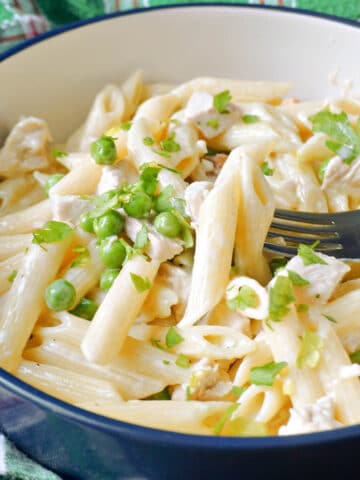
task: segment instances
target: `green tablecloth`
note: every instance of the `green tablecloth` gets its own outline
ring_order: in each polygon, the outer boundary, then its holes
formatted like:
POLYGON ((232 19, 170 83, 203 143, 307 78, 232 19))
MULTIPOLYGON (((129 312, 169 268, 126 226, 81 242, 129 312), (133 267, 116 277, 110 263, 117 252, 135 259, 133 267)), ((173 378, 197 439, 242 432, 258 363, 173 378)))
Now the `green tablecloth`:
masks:
MULTIPOLYGON (((116 11, 133 9, 139 7, 149 7, 174 3, 192 3, 192 0, 180 0, 176 1, 162 0, 0 0, 0 53, 25 39, 31 38, 54 27, 81 19, 84 19, 116 11)), ((356 20, 360 19, 360 0, 249 0, 240 2, 242 3, 292 7, 306 9, 356 20)), ((199 2, 222 1, 220 0, 195 0, 199 2)), ((234 0, 227 0, 233 3, 239 3, 234 0)))
MULTIPOLYGON (((172 3, 195 3, 188 0, 182 0, 171 2, 167 0, 0 0, 0 53, 24 40, 45 32, 54 27, 81 19, 91 18, 95 16, 122 10, 128 10, 140 7, 150 7, 172 3)), ((58 476, 44 469, 33 462, 17 450, 6 440, 4 436, 0 435, 0 476, 5 479, 34 480, 59 480, 58 476)), ((305 9, 360 21, 360 0, 251 0, 239 2, 228 0, 232 3, 262 4, 282 7, 281 6, 305 9)), ((212 0, 196 0, 196 3, 203 1, 209 4, 212 0)))

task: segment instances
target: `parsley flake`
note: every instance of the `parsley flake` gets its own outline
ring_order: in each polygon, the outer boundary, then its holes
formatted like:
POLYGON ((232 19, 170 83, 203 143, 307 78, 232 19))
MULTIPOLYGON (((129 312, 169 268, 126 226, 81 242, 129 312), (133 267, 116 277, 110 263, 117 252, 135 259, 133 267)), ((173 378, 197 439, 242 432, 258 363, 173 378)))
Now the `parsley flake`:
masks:
POLYGON ((40 246, 44 243, 52 243, 64 240, 68 236, 73 232, 73 228, 71 228, 68 224, 61 222, 52 220, 45 223, 43 227, 33 231, 33 238, 32 243, 37 244, 40 246))
POLYGON ((219 128, 219 122, 218 118, 212 118, 206 122, 206 126, 210 126, 209 127, 214 129, 215 130, 219 128))
POLYGON ((162 168, 157 165, 158 164, 146 163, 140 167, 140 184, 144 192, 151 196, 154 195, 158 185, 158 180, 157 180, 159 172, 162 168))
POLYGON ((63 158, 68 156, 69 154, 69 153, 62 151, 58 151, 60 150, 53 149, 52 151, 52 155, 56 158, 63 158))
POLYGON ((173 326, 171 326, 168 331, 166 335, 165 341, 167 348, 171 348, 175 346, 184 341, 184 339, 177 331, 173 326))
POLYGON ((305 304, 298 304, 296 308, 298 313, 304 313, 309 311, 309 305, 305 304))
POLYGON ((130 121, 126 122, 124 122, 120 125, 120 129, 126 131, 130 130, 131 126, 132 126, 132 122, 130 121))
POLYGON ((133 283, 133 284, 138 292, 141 293, 145 292, 147 290, 151 289, 152 285, 151 281, 146 277, 147 278, 144 278, 134 273, 130 273, 131 279, 133 283))
POLYGON ((13 282, 17 275, 17 270, 13 270, 7 278, 7 280, 11 283, 13 282))
POLYGON ((250 373, 250 383, 255 385, 259 385, 272 386, 275 380, 276 375, 283 369, 288 365, 287 362, 282 362, 276 363, 272 361, 264 365, 259 367, 255 367, 251 368, 250 373))
POLYGON ((134 248, 140 250, 142 250, 146 248, 148 244, 149 240, 148 235, 148 231, 145 225, 143 225, 139 231, 137 233, 134 244, 134 248))
POLYGON ((159 400, 157 401, 171 400, 171 397, 167 386, 163 390, 150 396, 145 399, 148 400, 159 400))
POLYGON ((322 183, 324 180, 326 169, 330 161, 330 158, 322 161, 321 162, 317 173, 319 178, 322 183))
POLYGON ((166 351, 166 348, 161 344, 161 340, 160 339, 152 338, 150 340, 151 345, 163 351, 166 351))
POLYGON ((329 321, 333 323, 338 323, 336 319, 333 317, 329 315, 323 314, 321 315, 329 321))
POLYGON ((300 244, 298 248, 298 254, 302 259, 305 266, 313 264, 318 264, 327 265, 327 262, 314 253, 314 252, 313 248, 317 245, 309 246, 304 244, 300 244))
POLYGON ((217 113, 223 114, 230 113, 226 109, 232 98, 229 90, 224 90, 218 94, 213 97, 213 107, 219 112, 217 113))
POLYGON ((310 117, 313 131, 325 133, 329 138, 325 145, 333 152, 341 157, 344 163, 350 164, 360 153, 360 132, 356 132, 350 122, 346 112, 337 113, 331 113, 327 108, 310 117))
POLYGON ((190 368, 190 363, 189 358, 182 354, 180 354, 177 358, 175 362, 177 366, 181 367, 182 368, 186 369, 190 368))
POLYGON ((153 138, 148 136, 143 138, 143 144, 146 146, 150 146, 154 145, 155 142, 153 138))
POLYGON ((274 284, 270 289, 269 296, 269 316, 271 320, 276 321, 280 321, 290 310, 288 305, 295 301, 295 297, 293 292, 292 285, 290 278, 283 276, 278 276, 274 284))
POLYGON ((352 363, 355 363, 360 364, 360 350, 358 350, 356 351, 351 354, 350 355, 350 359, 352 363))
POLYGON ((160 141, 160 146, 163 152, 172 153, 177 152, 181 150, 181 146, 177 143, 175 141, 175 132, 173 132, 170 136, 160 141))
POLYGON ((294 286, 305 286, 310 284, 310 282, 302 277, 300 275, 293 271, 289 270, 287 270, 288 274, 288 276, 294 286))
POLYGON ((225 425, 230 419, 232 415, 239 406, 241 404, 237 403, 233 403, 235 404, 230 405, 224 412, 222 416, 216 424, 215 423, 214 430, 214 434, 216 435, 220 435, 225 425))
POLYGON ((237 386, 233 386, 231 391, 235 396, 239 397, 244 393, 247 388, 248 387, 243 386, 241 387, 237 386))
POLYGON ((278 258, 273 258, 269 263, 270 269, 272 273, 273 276, 281 269, 285 267, 289 260, 288 258, 284 257, 276 257, 278 258))
POLYGON ((319 335, 309 330, 305 330, 305 333, 302 339, 300 350, 297 359, 297 365, 299 369, 305 366, 311 368, 315 368, 318 364, 320 360, 320 352, 323 345, 323 341, 319 335))
POLYGON ((262 171, 265 176, 272 176, 274 172, 274 169, 270 168, 268 164, 268 162, 264 161, 261 165, 260 167, 262 171))
POLYGON ((230 309, 234 311, 240 310, 244 310, 247 308, 255 308, 258 303, 258 297, 255 291, 251 287, 244 285, 238 290, 238 294, 237 296, 227 300, 227 304, 230 309))
POLYGON ((78 254, 69 267, 72 268, 79 266, 84 266, 90 262, 90 254, 89 249, 85 246, 80 245, 78 246, 73 247, 72 251, 78 253, 78 254))
POLYGON ((259 116, 255 115, 254 115, 247 114, 243 116, 242 119, 245 124, 251 124, 259 122, 260 120, 259 116))

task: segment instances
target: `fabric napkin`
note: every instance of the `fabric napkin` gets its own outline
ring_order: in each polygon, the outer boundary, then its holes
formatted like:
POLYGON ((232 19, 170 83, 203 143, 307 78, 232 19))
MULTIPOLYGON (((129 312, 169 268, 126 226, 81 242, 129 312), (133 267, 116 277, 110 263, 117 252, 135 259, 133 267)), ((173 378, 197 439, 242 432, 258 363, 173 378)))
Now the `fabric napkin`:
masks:
MULTIPOLYGON (((81 19, 85 19, 104 14, 122 10, 129 10, 140 7, 150 7, 175 3, 214 3, 222 0, 108 0, 0 0, 0 53, 24 40, 45 32, 54 27, 81 19)), ((236 0, 226 0, 231 3, 256 4, 291 7, 310 10, 355 20, 360 20, 360 0, 250 0, 240 2, 236 0)))
MULTIPOLYGON (((50 0, 0 0, 0 54, 8 49, 25 40, 32 38, 57 26, 72 22, 122 10, 129 10, 141 7, 150 7, 175 3, 216 3, 220 0, 180 0, 176 1, 162 0, 62 0, 58 1, 50 0)), ((11 480, 60 480, 60 477, 37 464, 15 448, 4 436, 0 434, 0 478, 11 480)), ((226 0, 230 3, 256 4, 291 7, 310 10, 355 20, 360 20, 360 0, 251 0, 239 2, 235 0, 226 0)))

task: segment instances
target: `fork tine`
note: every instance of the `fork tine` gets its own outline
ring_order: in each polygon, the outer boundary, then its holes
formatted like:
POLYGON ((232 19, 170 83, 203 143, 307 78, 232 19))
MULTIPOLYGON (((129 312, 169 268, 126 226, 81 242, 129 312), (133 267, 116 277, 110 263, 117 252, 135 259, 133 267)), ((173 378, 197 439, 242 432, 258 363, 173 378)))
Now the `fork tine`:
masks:
MULTIPOLYGON (((264 249, 268 252, 290 257, 297 255, 297 247, 291 246, 284 246, 267 242, 264 242, 264 249)), ((339 245, 335 246, 339 248, 320 248, 318 246, 316 251, 332 256, 336 257, 341 258, 343 250, 342 245, 338 244, 339 245)))
POLYGON ((270 230, 267 235, 268 238, 273 238, 280 237, 287 241, 295 243, 301 243, 311 245, 318 241, 322 242, 318 245, 325 248, 329 243, 331 248, 334 248, 334 245, 339 245, 339 240, 338 236, 329 237, 315 236, 306 236, 294 235, 287 233, 279 232, 275 232, 270 230))
POLYGON ((294 247, 283 246, 266 242, 264 244, 264 249, 272 253, 276 253, 282 256, 287 256, 291 257, 297 255, 297 249, 298 248, 294 247))
POLYGON ((292 222, 308 223, 312 224, 323 225, 331 225, 335 222, 331 214, 321 214, 317 213, 305 212, 294 211, 290 210, 276 209, 274 218, 279 219, 288 220, 292 222))
MULTIPOLYGON (((271 228, 275 228, 279 230, 291 231, 298 232, 306 234, 317 234, 336 233, 337 228, 335 224, 329 224, 321 226, 322 225, 316 226, 296 225, 293 223, 282 223, 275 220, 271 223, 271 228)), ((296 221, 299 223, 299 220, 296 221)))

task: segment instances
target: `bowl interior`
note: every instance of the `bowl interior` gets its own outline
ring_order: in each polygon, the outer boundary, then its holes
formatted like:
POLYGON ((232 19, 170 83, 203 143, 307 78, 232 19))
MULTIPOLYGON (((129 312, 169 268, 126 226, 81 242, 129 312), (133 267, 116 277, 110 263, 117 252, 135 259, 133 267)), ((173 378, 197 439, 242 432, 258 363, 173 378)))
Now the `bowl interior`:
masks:
POLYGON ((178 82, 187 80, 195 76, 206 75, 252 80, 286 80, 294 83, 294 94, 301 98, 323 98, 336 92, 327 77, 338 70, 342 79, 351 79, 360 85, 360 71, 354 58, 354 49, 360 42, 360 29, 354 26, 318 17, 275 10, 229 6, 188 6, 151 10, 118 16, 65 31, 62 35, 51 35, 45 40, 6 59, 0 65, 1 104, 0 115, 0 136, 23 115, 36 115, 48 120, 54 139, 62 140, 80 124, 96 92, 107 83, 118 83, 136 68, 143 68, 148 81, 178 82))

